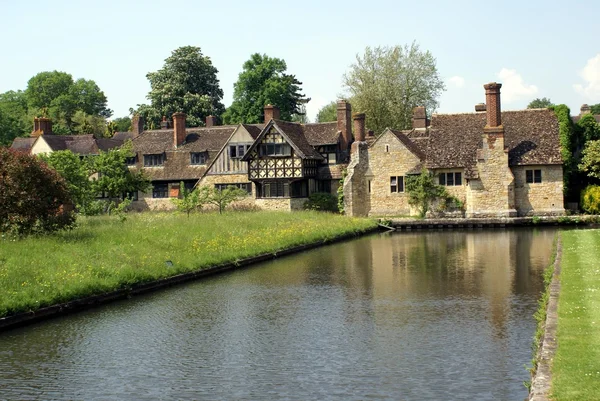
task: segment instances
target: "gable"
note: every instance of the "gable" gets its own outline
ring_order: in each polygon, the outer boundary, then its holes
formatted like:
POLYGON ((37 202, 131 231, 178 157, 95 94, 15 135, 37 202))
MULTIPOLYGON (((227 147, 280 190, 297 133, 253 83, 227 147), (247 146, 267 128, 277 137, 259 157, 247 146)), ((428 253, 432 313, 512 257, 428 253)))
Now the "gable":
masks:
POLYGON ((420 150, 406 135, 399 131, 395 131, 390 129, 387 129, 371 144, 370 149, 374 155, 389 153, 398 154, 402 154, 402 157, 417 161, 418 162, 424 159, 425 155, 420 150))
POLYGON ((50 146, 45 140, 43 135, 40 135, 35 141, 32 146, 31 149, 31 154, 35 155, 44 153, 48 154, 54 151, 53 150, 50 146))

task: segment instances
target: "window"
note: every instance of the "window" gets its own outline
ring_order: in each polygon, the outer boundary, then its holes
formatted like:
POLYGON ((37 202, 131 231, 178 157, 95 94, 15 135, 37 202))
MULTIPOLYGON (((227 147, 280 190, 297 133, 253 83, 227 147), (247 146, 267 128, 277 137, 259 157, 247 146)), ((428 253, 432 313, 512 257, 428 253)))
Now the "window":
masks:
POLYGON ((262 143, 260 147, 260 156, 291 156, 291 145, 284 143, 262 143))
POLYGON ((198 152, 194 153, 190 153, 190 164, 195 165, 201 165, 206 164, 207 155, 206 152, 198 152))
POLYGON ((215 188, 220 191, 225 189, 228 187, 232 186, 243 190, 250 194, 252 193, 252 183, 227 183, 225 184, 215 184, 215 188))
POLYGON ((250 145, 248 144, 238 144, 236 145, 230 145, 229 148, 229 156, 232 158, 242 158, 250 147, 250 145))
POLYGON ((326 193, 331 193, 331 180, 320 180, 316 182, 316 188, 317 192, 326 193))
POLYGON ((325 163, 330 164, 336 164, 337 162, 337 145, 326 145, 318 147, 318 150, 325 160, 325 163))
POLYGON ((144 155, 144 166, 147 167, 162 166, 164 162, 164 154, 151 154, 149 155, 144 155))
POLYGON ((155 198, 167 198, 168 196, 168 184, 166 183, 155 183, 154 185, 153 183, 152 197, 155 198))
POLYGON ((257 189, 259 198, 264 198, 281 197, 285 198, 294 197, 308 197, 308 190, 307 181, 299 181, 290 183, 283 181, 268 181, 258 185, 257 189))
POLYGON ((388 153, 389 153, 389 146, 387 143, 385 146, 385 152, 388 153))
MULTIPOLYGON (((392 193, 395 193, 404 192, 404 177, 402 176, 394 176, 390 177, 390 189, 392 193)), ((369 180, 369 184, 370 186, 370 182, 369 180)), ((369 187, 369 191, 370 193, 370 189, 369 187)))
POLYGON ((136 191, 132 191, 134 192, 123 192, 122 195, 122 200, 129 199, 133 201, 137 201, 138 199, 138 192, 136 191))
POLYGON ((462 173, 460 172, 450 172, 448 173, 439 173, 439 185, 446 186, 462 186, 462 173))
POLYGON ((370 195, 371 191, 371 180, 368 180, 368 192, 370 195))
POLYGON ((129 166, 135 165, 137 162, 137 155, 134 155, 134 156, 126 158, 126 164, 129 166))
POLYGON ((542 174, 541 169, 535 169, 533 170, 526 170, 526 183, 541 183, 542 181, 542 174))

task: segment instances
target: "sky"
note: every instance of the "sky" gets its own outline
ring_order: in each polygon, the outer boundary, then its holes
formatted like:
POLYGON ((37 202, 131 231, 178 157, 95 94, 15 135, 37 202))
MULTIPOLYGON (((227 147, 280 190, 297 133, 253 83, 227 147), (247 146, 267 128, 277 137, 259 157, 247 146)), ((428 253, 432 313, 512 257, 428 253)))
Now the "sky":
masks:
POLYGON ((75 78, 93 79, 106 95, 115 118, 129 115, 129 108, 147 102, 146 96, 151 88, 145 74, 160 69, 173 50, 188 45, 199 47, 217 69, 226 107, 232 103, 233 87, 244 62, 257 52, 284 59, 290 72, 302 82, 303 93, 312 100, 307 105, 308 116, 312 121, 321 107, 345 94, 341 78, 366 47, 405 45, 415 41, 423 51, 429 51, 436 58, 438 71, 447 88, 440 98, 437 113, 472 112, 475 104, 485 101, 483 84, 494 81, 502 83, 502 110, 524 109, 533 98, 549 97, 552 102, 568 104, 573 114, 578 114, 581 104, 600 104, 600 46, 595 42, 600 36, 600 22, 597 15, 597 0, 562 2, 552 0, 488 1, 345 1, 210 1, 175 0, 167 1, 132 1, 122 0, 82 1, 0 0, 0 93, 10 90, 25 90, 28 80, 39 72, 56 70, 70 73, 75 78))

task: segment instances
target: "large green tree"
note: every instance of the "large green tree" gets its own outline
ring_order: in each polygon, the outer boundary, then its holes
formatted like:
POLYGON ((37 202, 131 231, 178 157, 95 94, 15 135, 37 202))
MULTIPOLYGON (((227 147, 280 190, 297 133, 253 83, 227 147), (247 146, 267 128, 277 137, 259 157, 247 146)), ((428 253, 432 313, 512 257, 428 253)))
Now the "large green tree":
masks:
POLYGON ((280 118, 287 121, 291 121, 294 115, 302 115, 301 107, 307 100, 301 92, 301 82, 293 75, 286 73, 287 66, 284 60, 255 53, 243 65, 243 70, 239 75, 238 80, 234 85, 234 94, 232 103, 223 116, 224 122, 228 124, 243 123, 259 123, 263 121, 264 115, 264 105, 271 104, 277 106, 280 110, 280 118))
POLYGON ((31 131, 31 122, 28 121, 27 102, 25 95, 23 91, 10 91, 0 94, 0 145, 9 145, 14 138, 22 136, 31 131))
POLYGON ((411 125, 413 108, 417 106, 425 106, 428 113, 434 112, 439 104, 437 99, 446 88, 436 68, 436 60, 429 51, 422 51, 417 43, 413 41, 411 45, 387 47, 367 47, 363 55, 357 55, 355 63, 351 65, 349 71, 343 76, 343 84, 352 100, 353 111, 366 113, 366 125, 377 132, 381 132, 387 127, 399 129, 408 129, 411 125))
POLYGON ((333 101, 332 102, 322 107, 318 112, 316 118, 316 122, 322 123, 323 122, 331 122, 337 120, 337 102, 333 101))
POLYGON ((148 127, 159 126, 161 117, 165 116, 170 119, 172 114, 176 112, 183 112, 187 114, 187 125, 192 126, 199 126, 204 124, 206 116, 210 115, 221 116, 225 108, 222 102, 223 93, 217 77, 218 70, 213 65, 210 57, 203 55, 199 47, 189 46, 184 46, 173 51, 171 56, 166 59, 163 68, 157 71, 148 73, 147 77, 150 82, 151 89, 147 96, 150 101, 150 105, 138 105, 138 110, 130 110, 135 114, 141 115, 145 120, 148 127))
POLYGON ((591 105, 590 104, 591 113, 595 115, 599 115, 600 113, 600 103, 597 104, 591 105))
POLYGON ((541 108, 546 108, 550 107, 554 105, 549 98, 544 97, 542 98, 537 98, 533 100, 529 103, 527 107, 528 109, 541 108))

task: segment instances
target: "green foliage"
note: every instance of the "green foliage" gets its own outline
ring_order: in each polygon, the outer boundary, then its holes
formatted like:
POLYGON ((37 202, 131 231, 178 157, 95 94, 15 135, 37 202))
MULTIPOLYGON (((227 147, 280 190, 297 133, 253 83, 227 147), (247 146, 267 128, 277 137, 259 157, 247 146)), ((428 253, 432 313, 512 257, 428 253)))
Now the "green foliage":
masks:
POLYGON ((84 210, 89 207, 95 196, 90 179, 91 170, 90 161, 87 159, 82 159, 69 150, 51 152, 49 155, 44 154, 40 155, 41 159, 60 174, 66 182, 69 193, 78 210, 84 210))
POLYGON ((317 192, 311 194, 306 202, 305 201, 304 208, 306 210, 310 210, 332 212, 338 212, 338 198, 330 193, 321 193, 317 192))
POLYGON ((127 142, 120 148, 111 149, 107 152, 100 151, 100 154, 92 159, 91 172, 98 174, 97 178, 93 180, 93 188, 95 193, 105 192, 111 200, 119 198, 125 193, 139 191, 145 191, 150 188, 150 184, 142 171, 135 171, 128 168, 126 163, 126 159, 134 155, 131 142, 127 142))
POLYGON ((342 176, 339 182, 339 185, 337 189, 338 206, 338 210, 340 214, 344 214, 344 195, 343 188, 345 180, 348 174, 346 169, 344 168, 342 172, 342 176))
POLYGON ((150 105, 138 105, 138 110, 132 110, 134 114, 138 114, 144 118, 148 127, 159 126, 162 116, 169 118, 176 112, 184 112, 188 116, 186 121, 189 126, 203 126, 208 115, 221 116, 224 110, 224 106, 221 102, 223 95, 217 76, 218 71, 213 65, 210 57, 203 55, 199 47, 189 46, 183 46, 173 51, 170 57, 166 58, 163 68, 155 72, 151 72, 147 74, 151 89, 147 96, 151 103, 150 105))
POLYGON ((10 145, 14 138, 23 136, 31 131, 31 122, 28 117, 27 112, 27 103, 24 92, 20 91, 10 91, 0 94, 0 146, 5 145, 10 145))
POLYGON ((72 117, 73 129, 80 134, 91 134, 98 138, 106 137, 110 136, 105 118, 99 115, 91 115, 84 112, 78 109, 72 117))
POLYGON ((586 173, 590 177, 600 178, 600 140, 592 140, 587 142, 582 152, 582 157, 581 162, 578 166, 581 171, 586 173))
POLYGON ((280 108, 280 118, 287 121, 291 121, 293 115, 301 113, 300 106, 307 100, 300 92, 302 83, 298 81, 294 75, 286 74, 287 66, 284 60, 256 53, 251 55, 250 59, 244 63, 243 70, 239 75, 238 80, 234 85, 233 102, 222 117, 226 124, 247 123, 262 123, 264 116, 264 105, 271 104, 280 108))
POLYGON ((432 202, 441 198, 445 199, 449 197, 444 187, 434 183, 433 176, 428 170, 423 169, 421 173, 422 174, 406 176, 406 191, 408 194, 408 200, 409 204, 415 207, 419 210, 419 217, 424 218, 429 210, 432 202))
POLYGON ((183 182, 180 182, 180 197, 171 199, 171 200, 175 205, 178 211, 186 213, 189 219, 190 212, 202 210, 203 206, 207 204, 210 193, 210 187, 206 186, 197 188, 191 191, 187 190, 183 182))
POLYGON ((593 214, 600 214, 600 186, 594 185, 589 185, 582 191, 581 196, 581 207, 586 213, 593 214))
POLYGON ((580 118, 577 123, 576 126, 578 130, 578 135, 581 141, 584 143, 591 140, 596 140, 600 139, 600 125, 592 114, 586 114, 580 118))
POLYGON ((12 150, 0 147, 0 211, 0 233, 11 235, 26 235, 34 233, 46 233, 71 228, 75 220, 75 215, 66 209, 72 202, 66 183, 60 175, 41 160, 34 156, 12 151, 12 150))
POLYGON ((328 122, 337 121, 337 101, 332 101, 332 102, 322 107, 319 111, 316 118, 316 122, 328 122))
POLYGON ((550 107, 554 105, 549 98, 543 97, 545 98, 537 98, 533 100, 529 103, 527 107, 528 109, 541 108, 546 108, 550 107))
POLYGON ((366 125, 376 132, 381 132, 388 127, 399 129, 411 128, 413 108, 417 106, 425 106, 428 113, 434 112, 439 104, 437 99, 445 89, 445 85, 440 77, 436 67, 436 60, 429 51, 421 52, 418 43, 414 42, 410 45, 387 47, 367 47, 363 56, 357 55, 356 61, 344 76, 343 83, 352 100, 353 110, 366 113, 366 125))
POLYGON ((570 116, 570 110, 566 105, 562 104, 553 107, 559 123, 559 137, 561 149, 561 154, 563 162, 563 179, 564 183, 563 188, 564 194, 568 193, 573 173, 576 169, 576 165, 573 153, 576 146, 576 141, 574 125, 570 116))
POLYGON ((600 103, 592 105, 590 105, 591 113, 591 114, 596 115, 600 115, 600 103))
POLYGON ((127 117, 124 117, 116 118, 111 121, 113 129, 111 132, 111 136, 115 132, 126 132, 131 130, 131 118, 126 116, 127 117))
POLYGON ((200 188, 201 193, 199 196, 200 199, 206 199, 206 202, 213 205, 217 207, 219 211, 219 214, 222 214, 226 207, 233 202, 248 196, 247 192, 239 188, 233 186, 229 186, 224 189, 219 189, 212 187, 205 186, 200 188), (201 195, 204 190, 206 195, 201 195))

